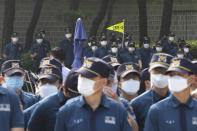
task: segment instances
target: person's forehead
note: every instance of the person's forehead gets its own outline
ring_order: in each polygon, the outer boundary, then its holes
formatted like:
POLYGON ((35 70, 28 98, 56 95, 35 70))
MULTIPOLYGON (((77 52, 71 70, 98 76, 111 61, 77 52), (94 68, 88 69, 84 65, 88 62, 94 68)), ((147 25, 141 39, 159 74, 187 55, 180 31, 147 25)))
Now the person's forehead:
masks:
POLYGON ((162 67, 158 67, 151 70, 154 72, 164 72, 168 69, 162 67))
POLYGON ((123 78, 122 79, 135 78, 139 78, 140 77, 137 73, 133 72, 132 72, 128 74, 123 78))
POLYGON ((183 76, 184 75, 188 75, 188 73, 182 73, 174 71, 171 72, 167 75, 178 75, 183 76))

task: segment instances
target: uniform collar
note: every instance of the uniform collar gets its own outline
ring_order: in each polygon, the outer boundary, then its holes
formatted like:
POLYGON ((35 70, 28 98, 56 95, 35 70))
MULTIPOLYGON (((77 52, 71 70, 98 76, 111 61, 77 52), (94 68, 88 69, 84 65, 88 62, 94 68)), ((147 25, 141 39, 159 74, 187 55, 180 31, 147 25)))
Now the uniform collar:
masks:
MULTIPOLYGON (((177 108, 182 105, 184 104, 180 103, 171 93, 170 98, 170 102, 169 100, 170 104, 169 105, 175 108, 177 108)), ((185 105, 184 103, 185 107, 192 108, 194 105, 194 101, 192 97, 190 95, 189 99, 185 105)))
MULTIPOLYGON (((110 102, 108 98, 107 98, 105 94, 102 94, 101 102, 99 106, 102 106, 106 108, 110 108, 110 102)), ((84 107, 82 106, 88 105, 85 100, 83 96, 81 94, 79 102, 80 107, 84 107)))
POLYGON ((6 93, 5 89, 1 86, 0 87, 0 94, 6 94, 6 93))
POLYGON ((152 91, 152 87, 150 90, 151 94, 152 97, 154 102, 157 102, 167 97, 168 95, 169 97, 170 92, 168 91, 166 95, 165 97, 164 95, 164 97, 160 95, 153 90, 152 91))

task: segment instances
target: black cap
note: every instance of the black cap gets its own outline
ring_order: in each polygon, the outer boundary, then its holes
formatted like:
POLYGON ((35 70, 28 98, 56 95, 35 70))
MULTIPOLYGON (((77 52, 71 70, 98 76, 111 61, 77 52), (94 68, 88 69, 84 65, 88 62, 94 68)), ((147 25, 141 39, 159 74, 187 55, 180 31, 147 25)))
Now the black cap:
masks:
POLYGON ((43 66, 40 70, 39 76, 39 80, 45 79, 49 79, 51 82, 56 82, 58 80, 62 80, 62 75, 61 71, 57 68, 52 66, 43 66))
POLYGON ((13 32, 11 36, 12 37, 18 37, 19 35, 19 33, 15 32, 13 32))
POLYGON ((150 43, 150 37, 146 36, 143 38, 143 43, 150 43))
POLYGON ((43 39, 43 37, 42 33, 36 33, 36 39, 43 39))
POLYGON ((134 72, 132 73, 136 73, 139 74, 140 70, 139 72, 139 66, 136 64, 132 62, 127 62, 129 63, 125 63, 119 66, 117 72, 118 76, 122 77, 123 78, 128 74, 134 72))
POLYGON ((6 75, 10 76, 16 73, 19 73, 24 74, 25 73, 23 67, 23 66, 20 60, 8 60, 4 62, 1 67, 1 72, 2 74, 6 74, 6 75))
POLYGON ((168 69, 168 68, 170 65, 171 61, 173 57, 173 56, 170 55, 165 53, 155 53, 152 57, 150 64, 150 70, 151 70, 158 67, 162 67, 166 69, 168 69))
POLYGON ((178 42, 180 42, 185 43, 185 42, 184 38, 178 38, 178 42))
POLYGON ((65 34, 71 33, 72 31, 70 27, 66 27, 65 30, 64 28, 65 34))
POLYGON ((68 74, 67 76, 64 84, 66 88, 66 91, 70 93, 69 94, 72 96, 70 97, 75 97, 81 94, 78 93, 77 85, 78 87, 78 76, 79 74, 76 69, 72 69, 68 74))
POLYGON ((157 41, 155 45, 157 47, 161 47, 162 45, 161 41, 157 41))
POLYGON ((135 47, 135 42, 129 42, 128 47, 135 47))
POLYGON ((119 37, 116 39, 117 43, 121 43, 122 42, 122 38, 120 37, 119 37))
POLYGON ((174 58, 171 63, 169 68, 168 69, 166 73, 169 73, 173 71, 181 73, 185 74, 183 73, 192 73, 193 67, 193 65, 191 61, 185 58, 174 58))
POLYGON ((186 48, 191 48, 191 46, 190 45, 186 43, 184 46, 186 48))
POLYGON ((44 34, 46 34, 46 32, 44 28, 43 28, 39 30, 39 33, 44 34))
POLYGON ((53 58, 49 57, 47 57, 43 58, 40 62, 40 68, 42 68, 44 66, 52 66, 58 68, 59 68, 60 71, 62 71, 62 66, 61 62, 60 62, 57 60, 53 58))
POLYGON ((114 67, 121 65, 120 64, 116 56, 108 55, 102 58, 105 62, 106 62, 114 67))
POLYGON ((103 34, 100 38, 100 42, 101 41, 107 40, 107 37, 104 35, 103 34))
POLYGON ((175 34, 172 32, 171 31, 168 35, 168 36, 175 37, 175 34))
POLYGON ((79 74, 82 74, 84 77, 91 78, 95 77, 100 76, 104 78, 108 78, 110 72, 110 68, 111 68, 108 63, 107 63, 101 59, 94 57, 91 57, 87 58, 84 62, 82 67, 78 70, 79 74))
POLYGON ((88 39, 89 42, 96 41, 97 40, 95 36, 90 36, 88 39))
POLYGON ((95 40, 91 42, 91 46, 98 46, 98 44, 96 40, 95 40))
POLYGON ((116 41, 112 41, 111 48, 114 47, 118 47, 118 45, 116 41))

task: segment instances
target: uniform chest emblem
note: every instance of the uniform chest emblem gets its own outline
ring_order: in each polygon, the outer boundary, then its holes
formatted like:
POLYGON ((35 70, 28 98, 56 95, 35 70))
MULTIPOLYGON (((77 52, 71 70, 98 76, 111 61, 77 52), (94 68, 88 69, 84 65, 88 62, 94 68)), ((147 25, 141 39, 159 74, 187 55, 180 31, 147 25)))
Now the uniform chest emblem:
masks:
POLYGON ((0 111, 10 111, 10 104, 0 104, 0 111))
POLYGON ((197 125, 197 117, 192 117, 192 125, 197 125))
POLYGON ((76 124, 78 124, 84 121, 83 120, 82 118, 80 119, 75 119, 73 122, 76 124))
POLYGON ((111 124, 115 125, 116 123, 116 118, 112 116, 105 116, 105 123, 110 124, 111 124))
POLYGON ((166 120, 165 122, 166 124, 170 124, 170 125, 175 123, 175 120, 166 120))

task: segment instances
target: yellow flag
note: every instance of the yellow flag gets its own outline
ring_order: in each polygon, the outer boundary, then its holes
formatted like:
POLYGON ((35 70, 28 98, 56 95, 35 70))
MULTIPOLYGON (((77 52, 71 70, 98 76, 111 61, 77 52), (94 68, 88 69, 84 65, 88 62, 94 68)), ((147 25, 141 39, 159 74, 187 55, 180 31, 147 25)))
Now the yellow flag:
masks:
POLYGON ((116 24, 107 28, 109 30, 115 31, 123 33, 124 31, 124 22, 123 22, 116 24))

